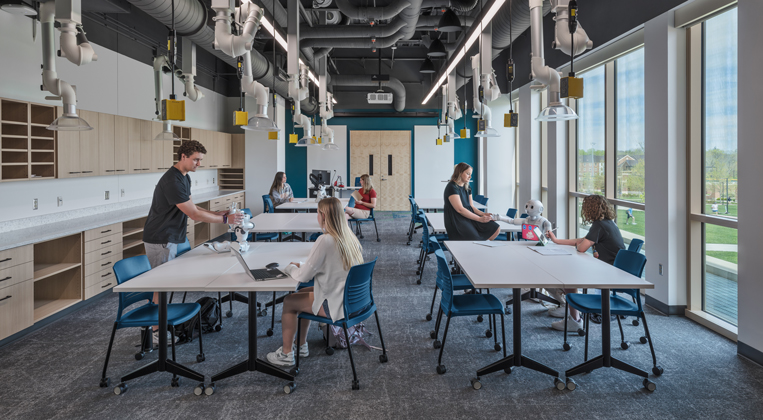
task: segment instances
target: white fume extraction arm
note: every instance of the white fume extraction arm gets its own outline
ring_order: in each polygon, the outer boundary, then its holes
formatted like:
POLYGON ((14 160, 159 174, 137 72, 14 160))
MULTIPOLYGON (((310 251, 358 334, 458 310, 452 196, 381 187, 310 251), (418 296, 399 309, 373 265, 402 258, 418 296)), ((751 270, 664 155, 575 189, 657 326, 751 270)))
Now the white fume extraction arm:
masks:
POLYGON ((59 78, 56 71, 55 58, 54 24, 57 11, 61 12, 61 16, 58 20, 61 24, 61 45, 67 49, 60 53, 77 66, 97 60, 97 55, 93 53, 92 47, 87 43, 83 32, 79 40, 85 40, 78 46, 76 42, 77 24, 71 17, 80 15, 80 10, 74 10, 80 2, 62 2, 58 11, 54 0, 40 4, 40 17, 42 37, 43 59, 42 85, 40 90, 46 90, 56 96, 45 98, 49 100, 62 100, 64 114, 46 128, 53 130, 63 130, 80 131, 93 129, 84 120, 78 117, 76 110, 76 87, 59 78))
POLYGON ((460 137, 459 133, 455 131, 454 125, 456 120, 461 119, 463 115, 458 102, 458 97, 456 93, 456 78, 455 73, 451 73, 448 77, 448 81, 447 88, 448 86, 447 97, 448 114, 447 129, 447 136, 454 139, 460 137))
POLYGON ((308 89, 308 67, 300 62, 299 67, 299 75, 289 75, 289 94, 290 98, 293 102, 294 111, 293 116, 293 120, 296 127, 302 127, 304 134, 302 140, 304 140, 303 144, 298 145, 307 145, 312 144, 312 136, 310 120, 307 116, 301 113, 300 102, 308 97, 309 92, 308 89))
POLYGON ((486 126, 484 131, 479 130, 475 137, 499 137, 498 132, 492 128, 492 112, 490 108, 486 103, 494 100, 500 97, 500 91, 495 80, 495 76, 492 73, 492 68, 486 68, 481 72, 481 53, 471 57, 473 73, 472 83, 473 87, 473 98, 474 118, 480 118, 486 121, 486 126), (483 98, 480 98, 480 87, 482 87, 483 93, 483 98), (479 74, 479 80, 476 78, 479 74))
POLYGON ((334 131, 329 127, 327 123, 333 116, 333 94, 330 92, 325 92, 325 100, 321 104, 320 117, 321 115, 321 136, 324 140, 323 150, 334 150, 339 148, 334 142, 334 131))
POLYGON ((578 22, 576 30, 572 36, 569 30, 569 4, 570 0, 552 0, 552 12, 556 13, 555 22, 555 39, 552 44, 552 48, 561 50, 564 53, 571 56, 576 56, 593 47, 593 42, 589 39, 586 32, 578 22))
POLYGON ((213 45, 215 49, 219 49, 228 55, 234 57, 238 57, 251 50, 254 37, 259 27, 264 12, 260 7, 254 4, 249 0, 241 0, 241 5, 238 7, 233 7, 234 2, 231 0, 213 0, 211 7, 216 12, 216 16, 212 19, 215 21, 215 40, 213 45), (231 31, 231 11, 234 11, 237 23, 241 17, 247 16, 240 35, 233 35, 231 31))
POLYGON ((176 75, 184 84, 185 90, 184 95, 192 101, 195 102, 204 97, 203 92, 196 86, 194 81, 196 74, 196 45, 189 37, 183 37, 182 42, 182 72, 176 75))
POLYGON ((279 131, 278 128, 268 115, 268 106, 270 94, 269 88, 254 80, 252 74, 250 51, 247 51, 243 56, 241 86, 245 95, 251 97, 255 100, 256 108, 255 115, 249 119, 247 126, 241 127, 247 129, 256 129, 260 131, 279 131))

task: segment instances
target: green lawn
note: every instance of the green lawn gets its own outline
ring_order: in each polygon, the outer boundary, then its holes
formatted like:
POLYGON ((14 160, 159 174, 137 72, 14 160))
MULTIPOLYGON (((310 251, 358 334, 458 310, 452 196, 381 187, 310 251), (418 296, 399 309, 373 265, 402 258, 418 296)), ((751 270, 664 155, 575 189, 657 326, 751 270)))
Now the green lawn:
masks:
POLYGON ((734 252, 718 251, 708 251, 705 253, 709 256, 723 260, 734 264, 738 264, 737 259, 738 261, 738 253, 734 252))
POLYGON ((622 230, 627 231, 640 236, 645 237, 644 211, 633 210, 633 214, 636 219, 635 224, 633 219, 630 220, 629 224, 626 224, 627 216, 626 214, 627 208, 622 207, 618 207, 617 212, 617 221, 618 227, 622 230))
POLYGON ((729 214, 725 214, 726 210, 726 205, 718 202, 718 214, 713 214, 711 206, 712 206, 712 203, 705 203, 705 214, 710 215, 715 215, 723 217, 730 217, 737 218, 737 204, 733 203, 728 206, 729 214))

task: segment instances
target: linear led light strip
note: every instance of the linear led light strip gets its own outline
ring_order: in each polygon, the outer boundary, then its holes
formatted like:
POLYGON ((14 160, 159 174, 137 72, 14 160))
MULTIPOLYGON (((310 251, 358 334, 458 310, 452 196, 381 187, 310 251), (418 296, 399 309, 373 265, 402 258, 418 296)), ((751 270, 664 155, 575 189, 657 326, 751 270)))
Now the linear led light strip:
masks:
POLYGON ((488 11, 483 17, 478 27, 471 33, 463 46, 452 60, 444 74, 442 74, 440 78, 426 97, 422 103, 422 106, 426 104, 438 90, 441 85, 447 80, 447 76, 451 74, 469 49, 476 41, 482 32, 484 27, 487 26, 506 0, 495 0, 488 11))
MULTIPOLYGON (((278 33, 270 22, 263 16, 261 20, 261 24, 276 40, 282 47, 286 51, 288 51, 288 45, 285 39, 278 33)), ((318 80, 311 70, 308 70, 309 79, 317 85, 320 84, 318 80)), ((299 64, 304 65, 303 59, 299 59, 299 64)))

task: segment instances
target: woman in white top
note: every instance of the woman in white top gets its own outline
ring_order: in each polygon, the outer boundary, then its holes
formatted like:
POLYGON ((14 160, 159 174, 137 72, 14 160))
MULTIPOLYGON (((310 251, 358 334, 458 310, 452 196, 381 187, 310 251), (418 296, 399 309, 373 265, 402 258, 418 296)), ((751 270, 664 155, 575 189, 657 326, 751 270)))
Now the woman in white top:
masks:
MULTIPOLYGON (((352 266, 363 263, 362 248, 358 240, 346 223, 341 202, 336 198, 331 197, 321 200, 318 205, 317 214, 318 222, 325 234, 320 236, 314 244, 306 261, 302 263, 293 262, 282 271, 303 284, 315 279, 314 287, 305 288, 284 298, 282 314, 282 347, 267 355, 268 362, 282 366, 294 366, 294 342, 297 328, 298 314, 303 311, 337 320, 344 318, 344 291, 347 275, 352 266)), ((305 332, 299 344, 300 357, 309 356, 305 332)), ((301 320, 302 331, 308 332, 310 320, 301 320)))
POLYGON ((294 197, 290 185, 286 182, 287 178, 284 172, 277 172, 270 189, 270 195, 274 206, 277 207, 281 204, 293 201, 294 197))

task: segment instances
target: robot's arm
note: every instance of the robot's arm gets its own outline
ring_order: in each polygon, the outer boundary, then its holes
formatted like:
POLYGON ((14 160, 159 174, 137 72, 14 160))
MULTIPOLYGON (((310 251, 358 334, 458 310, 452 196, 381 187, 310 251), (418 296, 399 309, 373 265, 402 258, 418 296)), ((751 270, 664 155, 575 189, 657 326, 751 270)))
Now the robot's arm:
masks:
POLYGON ((503 222, 515 225, 521 225, 525 223, 526 219, 524 218, 512 218, 498 214, 493 213, 495 214, 491 215, 493 216, 493 220, 499 221, 503 221, 503 222))

